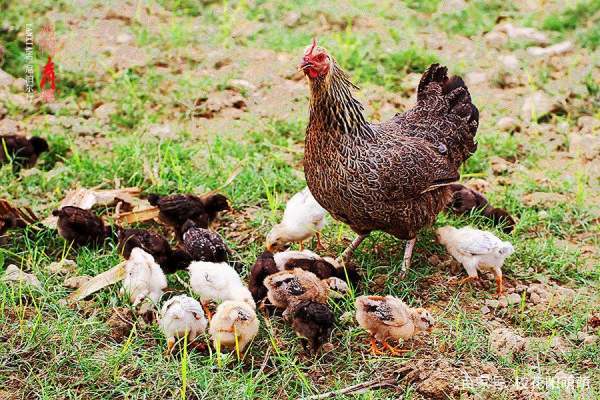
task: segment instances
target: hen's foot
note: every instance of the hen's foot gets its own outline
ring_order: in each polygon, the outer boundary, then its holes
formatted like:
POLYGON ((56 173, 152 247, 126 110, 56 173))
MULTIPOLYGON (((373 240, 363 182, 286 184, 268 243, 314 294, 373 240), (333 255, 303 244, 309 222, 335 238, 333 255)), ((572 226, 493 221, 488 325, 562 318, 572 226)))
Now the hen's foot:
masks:
POLYGON ((338 263, 342 263, 345 264, 353 253, 358 247, 368 236, 368 234, 362 234, 355 238, 353 241, 336 260, 338 263))
POLYGON ((413 250, 416 242, 416 238, 409 240, 406 245, 400 272, 400 278, 404 278, 406 275, 409 268, 410 268, 413 250))

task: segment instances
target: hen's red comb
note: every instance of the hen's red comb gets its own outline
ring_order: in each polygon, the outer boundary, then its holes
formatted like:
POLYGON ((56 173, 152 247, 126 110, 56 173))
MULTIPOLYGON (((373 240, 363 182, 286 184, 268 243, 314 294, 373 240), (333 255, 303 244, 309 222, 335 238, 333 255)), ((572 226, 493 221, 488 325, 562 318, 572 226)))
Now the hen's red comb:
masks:
POLYGON ((311 47, 309 48, 305 54, 306 55, 311 55, 314 49, 317 45, 316 39, 314 38, 313 38, 311 47))

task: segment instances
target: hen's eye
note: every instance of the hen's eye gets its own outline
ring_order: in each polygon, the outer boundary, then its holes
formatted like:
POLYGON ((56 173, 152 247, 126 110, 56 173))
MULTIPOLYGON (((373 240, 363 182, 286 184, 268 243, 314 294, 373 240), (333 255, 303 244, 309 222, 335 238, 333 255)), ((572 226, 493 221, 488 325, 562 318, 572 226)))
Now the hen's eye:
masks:
POLYGON ((319 62, 321 62, 325 60, 325 54, 324 54, 320 53, 322 54, 317 55, 316 60, 319 62))

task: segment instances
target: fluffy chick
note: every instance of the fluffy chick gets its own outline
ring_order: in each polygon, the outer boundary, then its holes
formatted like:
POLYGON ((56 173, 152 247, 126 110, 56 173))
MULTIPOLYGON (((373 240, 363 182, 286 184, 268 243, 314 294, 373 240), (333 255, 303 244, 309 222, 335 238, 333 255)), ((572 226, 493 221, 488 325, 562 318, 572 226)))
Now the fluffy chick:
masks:
POLYGON ((503 278, 501 269, 506 258, 515 251, 511 243, 503 241, 491 233, 479 230, 469 227, 464 227, 459 229, 449 226, 436 229, 436 234, 439 241, 455 259, 461 263, 467 272, 468 276, 459 283, 478 279, 478 269, 492 271, 496 277, 497 287, 497 294, 503 293, 503 278))
POLYGON ((151 255, 139 248, 133 249, 129 258, 125 265, 126 274, 123 283, 122 292, 128 295, 133 306, 135 307, 145 299, 149 299, 152 303, 157 304, 161 296, 163 291, 167 286, 167 280, 162 270, 151 255))
POLYGON ((177 338, 183 337, 188 334, 188 341, 192 342, 198 334, 202 333, 206 330, 208 323, 201 305, 197 300, 185 295, 179 295, 169 299, 163 306, 158 321, 160 327, 167 339, 167 353, 171 352, 177 338))
POLYGON ((328 341, 333 329, 334 321, 334 316, 327 304, 320 303, 308 300, 297 303, 291 307, 290 312, 292 319, 292 326, 297 335, 303 339, 303 343, 305 350, 308 344, 313 351, 318 350, 322 345, 328 341))
POLYGON ((329 289, 328 285, 311 272, 297 268, 292 270, 281 271, 265 278, 264 284, 268 291, 267 296, 269 300, 275 307, 285 310, 283 315, 286 319, 290 312, 289 307, 294 305, 300 301, 309 300, 320 303, 326 303, 328 298, 329 289))
POLYGON ((134 248, 140 248, 154 257, 155 261, 159 264, 165 273, 169 274, 187 268, 192 259, 185 251, 177 250, 173 251, 167 239, 163 236, 157 233, 143 229, 119 229, 118 234, 118 250, 127 260, 134 248))
POLYGON ((47 141, 40 137, 35 136, 28 139, 26 137, 17 135, 0 135, 0 165, 7 163, 12 159, 15 171, 23 167, 29 168, 35 165, 40 154, 46 151, 49 149, 47 141))
POLYGON ((208 195, 201 198, 197 196, 188 194, 177 194, 162 196, 155 194, 149 194, 148 199, 151 205, 158 207, 159 211, 159 218, 166 223, 174 227, 180 236, 181 235, 180 228, 189 220, 194 221, 198 227, 207 228, 212 221, 216 216, 218 212, 229 208, 226 197, 219 194, 208 195))
POLYGON ((207 306, 210 301, 220 302, 230 300, 245 302, 253 308, 255 308, 255 304, 249 289, 243 283, 237 272, 229 265, 225 262, 217 263, 199 261, 195 261, 190 264, 188 268, 190 275, 190 284, 192 289, 199 297, 209 316, 210 316, 207 306))
POLYGON ((370 341, 371 345, 371 351, 375 354, 383 354, 377 347, 376 340, 382 342, 383 346, 394 355, 398 355, 401 351, 389 345, 388 340, 407 340, 411 338, 419 332, 431 329, 435 323, 434 319, 428 311, 422 308, 411 308, 399 299, 389 295, 387 296, 361 296, 356 299, 356 318, 360 326, 368 331, 371 335, 370 341))
POLYGON ((248 287, 255 301, 258 302, 263 299, 264 299, 268 291, 264 284, 265 278, 279 271, 274 259, 273 253, 265 250, 257 259, 251 270, 248 283, 248 287))
POLYGON ((281 223, 275 225, 266 237, 266 246, 267 250, 272 251, 283 250, 289 242, 298 242, 302 251, 304 241, 316 234, 318 242, 318 247, 322 248, 320 233, 326 222, 327 211, 321 207, 312 195, 308 187, 292 197, 287 203, 281 223))
POLYGON ((243 301, 235 301, 229 300, 222 303, 218 306, 214 315, 210 323, 209 332, 213 341, 214 347, 220 350, 221 348, 232 349, 236 349, 238 353, 244 350, 250 341, 257 335, 259 328, 259 322, 254 307, 243 301))
POLYGON ((104 224, 103 220, 89 210, 73 206, 65 206, 58 210, 53 210, 52 215, 58 217, 57 227, 59 233, 66 241, 75 243, 80 246, 97 245, 103 242, 111 234, 112 229, 104 224))
POLYGON ((226 262, 230 251, 222 237, 216 232, 200 227, 192 220, 188 220, 182 227, 182 245, 193 261, 205 261, 217 263, 226 262))
POLYGON ((321 279, 326 279, 334 277, 338 278, 342 280, 346 280, 346 273, 351 282, 356 282, 358 276, 354 268, 347 267, 344 269, 337 261, 330 257, 322 257, 306 249, 302 251, 287 251, 276 253, 274 259, 279 270, 290 270, 296 268, 300 268, 312 272, 321 279))
POLYGON ((467 214, 474 210, 480 211, 482 216, 492 221, 494 226, 500 226, 505 233, 511 233, 516 223, 512 216, 505 210, 500 208, 496 208, 490 205, 488 200, 479 192, 460 184, 453 184, 451 187, 453 191, 453 196, 449 208, 454 212, 458 214, 467 214))

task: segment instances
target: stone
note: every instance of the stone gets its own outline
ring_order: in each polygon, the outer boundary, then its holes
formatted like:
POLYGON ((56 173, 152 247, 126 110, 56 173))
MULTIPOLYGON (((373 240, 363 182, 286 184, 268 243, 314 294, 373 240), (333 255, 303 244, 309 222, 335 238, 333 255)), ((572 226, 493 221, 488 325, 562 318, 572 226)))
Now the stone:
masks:
POLYGON ((485 305, 491 308, 497 308, 500 306, 500 302, 498 300, 492 299, 486 299, 485 301, 485 305))
POLYGON ((97 107, 94 111, 94 116, 104 122, 108 122, 110 119, 111 115, 116 113, 117 112, 117 108, 115 104, 113 103, 105 103, 97 107))
POLYGON ((519 294, 515 293, 511 293, 506 297, 507 301, 508 304, 511 305, 519 304, 521 301, 521 297, 519 294))
POLYGON ((507 161, 500 157, 496 156, 491 156, 493 157, 490 157, 491 168, 495 175, 499 175, 507 172, 510 170, 511 164, 507 161))
POLYGON ((74 273, 77 269, 77 265, 75 261, 67 259, 64 259, 58 262, 53 262, 49 265, 48 269, 51 273, 56 274, 67 274, 74 273))
POLYGON ((583 134, 579 133, 574 133, 569 136, 569 152, 576 156, 581 157, 587 160, 593 160, 600 155, 600 135, 596 134, 588 133, 583 134))
POLYGON ((504 131, 512 132, 520 129, 520 125, 517 119, 509 116, 508 116, 500 118, 497 122, 496 126, 499 130, 504 131))
POLYGON ((491 309, 487 306, 483 306, 480 310, 482 314, 487 314, 491 312, 491 309))
POLYGON ((0 69, 0 87, 4 87, 8 88, 12 85, 15 78, 6 72, 0 69))
POLYGON ((508 41, 508 37, 505 33, 496 31, 492 31, 487 33, 484 37, 485 41, 492 47, 496 48, 500 48, 505 45, 508 41))
POLYGON ((510 70, 517 70, 519 67, 519 62, 516 56, 515 56, 511 54, 509 55, 503 55, 499 57, 499 60, 505 69, 510 70))
POLYGON ((22 284, 27 284, 32 286, 38 289, 42 289, 42 284, 35 275, 28 273, 24 272, 15 265, 11 263, 7 268, 2 278, 3 281, 11 283, 22 284))
POLYGON ((527 340, 511 330, 507 328, 496 328, 491 332, 489 342, 491 352, 498 356, 500 356, 512 358, 513 354, 524 350, 526 346, 527 340))
POLYGON ((551 207, 559 203, 567 201, 567 196, 559 193, 536 192, 524 195, 522 199, 525 205, 530 206, 538 206, 546 208, 551 207))
POLYGON ((472 86, 480 84, 485 82, 488 78, 485 72, 478 71, 475 71, 468 73, 465 78, 469 86, 472 86))
POLYGON ((566 41, 547 47, 531 47, 526 50, 531 55, 537 57, 552 56, 564 54, 570 52, 573 48, 573 43, 570 41, 566 41))
POLYGON ((559 106, 556 101, 543 91, 538 90, 524 99, 521 109, 521 116, 523 120, 528 121, 536 120, 559 109, 559 106))
POLYGON ((539 44, 547 44, 549 40, 546 34, 533 28, 525 27, 520 27, 516 26, 511 23, 505 23, 498 26, 496 30, 506 33, 509 38, 515 40, 524 40, 532 42, 539 44))

